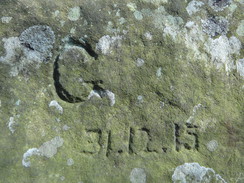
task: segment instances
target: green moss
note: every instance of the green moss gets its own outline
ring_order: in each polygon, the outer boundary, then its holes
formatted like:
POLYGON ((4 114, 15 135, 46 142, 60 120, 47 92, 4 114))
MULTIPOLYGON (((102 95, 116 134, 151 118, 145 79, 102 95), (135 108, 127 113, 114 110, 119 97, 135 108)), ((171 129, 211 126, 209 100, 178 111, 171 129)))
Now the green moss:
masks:
MULTIPOLYGON (((212 168, 228 182, 233 182, 241 175, 243 167, 243 126, 244 114, 243 81, 235 70, 227 74, 222 70, 218 70, 212 65, 203 60, 196 60, 188 56, 193 51, 186 48, 185 43, 176 43, 169 37, 162 36, 162 30, 155 29, 149 17, 144 17, 142 21, 137 21, 124 3, 118 3, 117 9, 108 1, 94 4, 87 1, 77 4, 71 0, 66 3, 54 2, 52 10, 60 10, 60 17, 55 18, 51 16, 52 12, 45 13, 45 9, 37 10, 38 6, 47 6, 44 4, 34 3, 28 10, 35 14, 36 18, 31 20, 25 8, 17 14, 24 20, 30 20, 30 22, 20 21, 15 32, 6 33, 7 27, 13 29, 14 24, 0 26, 0 36, 5 37, 17 36, 30 25, 37 24, 43 24, 51 26, 55 31, 57 39, 53 57, 48 63, 42 64, 40 68, 30 65, 16 77, 9 77, 9 71, 11 66, 0 63, 1 76, 0 81, 1 100, 0 115, 2 122, 0 126, 0 158, 0 179, 4 182, 24 182, 49 183, 60 182, 64 178, 63 182, 130 182, 129 175, 134 168, 143 168, 147 176, 147 182, 171 182, 171 177, 175 168, 186 162, 197 162, 201 165, 212 168), (70 80, 71 77, 76 77, 83 74, 90 80, 103 80, 102 87, 115 93, 116 103, 112 108, 106 98, 94 99, 78 103, 69 103, 60 99, 56 92, 53 77, 54 61, 56 56, 62 51, 58 46, 63 45, 61 39, 67 36, 71 27, 76 27, 74 38, 78 39, 87 35, 86 39, 94 50, 99 38, 105 35, 115 36, 106 30, 108 21, 112 21, 115 29, 126 30, 127 34, 119 33, 124 36, 121 47, 114 48, 112 55, 99 55, 97 60, 88 67, 84 68, 74 64, 60 67, 62 73, 67 71, 67 82, 70 90, 74 90, 75 95, 84 95, 85 99, 89 91, 85 92, 80 89, 77 83, 70 80), (42 156, 31 156, 31 168, 24 168, 21 163, 23 154, 30 148, 38 147, 56 136, 61 136, 64 140, 63 146, 59 148, 57 154, 49 159, 42 156), (82 12, 81 19, 76 22, 67 21, 67 10, 75 6, 82 6, 82 12), (176 147, 175 124, 180 125, 181 141, 187 142, 192 149, 186 149, 181 143, 179 152, 176 147), (56 100, 64 109, 63 115, 48 107, 51 100, 56 100), (205 145, 211 140, 215 140, 219 143, 217 149, 211 153, 205 145), (17 124, 12 135, 7 125, 10 117, 15 117, 17 124), (115 13, 119 7, 121 15, 128 21, 122 25, 119 24, 115 13), (198 127, 190 129, 184 124, 191 116, 193 117, 192 123, 198 127), (198 151, 194 145, 194 136, 187 132, 198 134, 198 151), (136 66, 136 58, 141 58, 146 62, 140 67, 136 66), (144 35, 147 31, 153 35, 152 40, 147 40, 144 35), (160 66, 162 70, 162 77, 158 78, 155 73, 160 66), (70 166, 66 165, 69 158, 74 159, 74 164, 70 166), (66 20, 65 27, 60 27, 60 20, 66 20), (193 113, 194 106, 199 104, 203 105, 198 109, 193 113), (143 102, 139 103, 137 97, 143 95, 143 102), (69 130, 63 130, 64 125, 70 126, 69 130), (17 100, 21 100, 20 106, 15 105, 17 100), (88 20, 88 25, 83 25, 84 20, 88 20)), ((185 10, 185 3, 179 3, 174 13, 186 19, 185 10)), ((234 15, 233 24, 241 19, 240 11, 238 7, 234 15)), ((165 5, 171 11, 177 5, 165 5)), ((229 32, 234 34, 236 28, 232 26, 229 32)), ((243 51, 234 59, 243 58, 243 51)), ((1 57, 4 51, 0 46, 1 57)), ((145 8, 143 3, 137 7, 145 8)), ((66 59, 68 64, 74 61, 66 59)), ((199 48, 202 53, 205 48, 199 48)), ((156 8, 150 5, 150 9, 156 8)))

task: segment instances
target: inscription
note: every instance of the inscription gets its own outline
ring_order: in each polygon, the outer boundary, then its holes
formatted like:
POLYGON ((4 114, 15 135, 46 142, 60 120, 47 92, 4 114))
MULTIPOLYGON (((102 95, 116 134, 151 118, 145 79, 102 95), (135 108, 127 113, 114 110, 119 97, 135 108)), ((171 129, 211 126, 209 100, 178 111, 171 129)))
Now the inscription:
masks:
POLYGON ((194 125, 187 123, 186 125, 182 126, 181 126, 178 124, 174 124, 175 126, 175 147, 178 152, 183 148, 187 149, 189 150, 194 149, 198 151, 199 149, 199 141, 197 133, 197 129, 198 127, 194 125))
POLYGON ((104 155, 107 157, 114 154, 118 154, 117 155, 125 153, 132 155, 134 154, 137 155, 141 153, 160 153, 162 154, 172 152, 173 149, 175 149, 177 153, 183 149, 190 150, 199 150, 199 141, 198 137, 197 132, 198 127, 194 125, 189 124, 181 125, 175 123, 171 141, 166 143, 164 140, 156 136, 153 136, 153 130, 145 127, 139 128, 131 127, 127 130, 117 132, 110 130, 92 129, 86 129, 81 138, 81 142, 82 146, 81 152, 87 154, 97 154, 104 155))

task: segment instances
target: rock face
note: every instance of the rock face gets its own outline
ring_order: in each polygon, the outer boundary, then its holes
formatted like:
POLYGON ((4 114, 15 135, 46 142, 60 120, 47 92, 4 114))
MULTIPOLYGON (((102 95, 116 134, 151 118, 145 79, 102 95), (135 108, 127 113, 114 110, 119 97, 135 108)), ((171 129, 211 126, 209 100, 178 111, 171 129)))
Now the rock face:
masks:
POLYGON ((94 1, 84 0, 51 1, 47 0, 17 0, 11 1, 1 0, 0 5, 0 133, 0 182, 30 182, 41 183, 70 182, 75 183, 98 182, 102 183, 115 182, 135 183, 168 182, 235 182, 240 183, 244 181, 243 167, 244 163, 244 65, 243 0, 155 0, 127 1, 98 0, 94 1))

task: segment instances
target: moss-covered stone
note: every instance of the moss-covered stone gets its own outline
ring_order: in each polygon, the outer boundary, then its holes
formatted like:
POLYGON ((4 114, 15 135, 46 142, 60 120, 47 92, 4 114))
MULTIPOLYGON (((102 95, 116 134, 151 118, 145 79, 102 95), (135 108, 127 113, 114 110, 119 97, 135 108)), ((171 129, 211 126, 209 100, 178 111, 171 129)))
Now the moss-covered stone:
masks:
MULTIPOLYGON (((242 74, 243 47, 243 37, 240 33, 243 16, 241 8, 244 4, 240 1, 224 1, 220 8, 212 9, 221 3, 200 1, 197 11, 189 11, 191 1, 122 1, 101 0, 95 1, 52 1, 46 0, 40 1, 17 0, 13 1, 1 1, 0 17, 13 17, 10 22, 0 21, 0 94, 0 182, 34 182, 39 183, 76 182, 171 182, 177 179, 171 177, 180 165, 195 162, 199 164, 197 172, 207 167, 212 168, 209 175, 214 176, 213 171, 220 175, 226 182, 242 182, 244 157, 243 143, 244 99, 244 82, 242 74), (22 32, 36 25, 49 26, 55 34, 55 42, 50 50, 53 56, 46 62, 36 62, 22 52, 16 51, 16 46, 22 48, 27 46, 18 42, 22 32), (223 17, 229 29, 217 31, 218 35, 212 36, 206 33, 210 25, 206 20, 210 17, 223 17), (12 46, 5 46, 4 41, 16 40, 12 46), (11 75, 13 69, 18 70, 17 74, 11 75), (22 160, 29 165, 29 168, 23 165, 22 160), (62 143, 55 143, 61 139, 62 143)), ((42 47, 38 38, 36 48, 42 47)), ((193 181, 194 177, 187 177, 193 181)))

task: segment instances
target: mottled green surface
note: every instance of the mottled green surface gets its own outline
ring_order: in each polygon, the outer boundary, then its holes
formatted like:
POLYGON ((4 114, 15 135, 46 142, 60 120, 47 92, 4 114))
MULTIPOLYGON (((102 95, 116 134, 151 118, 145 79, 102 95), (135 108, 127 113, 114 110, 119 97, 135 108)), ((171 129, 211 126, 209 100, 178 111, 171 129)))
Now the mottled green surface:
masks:
MULTIPOLYGON (((213 38, 201 31, 201 21, 212 16, 223 16, 228 20, 229 26, 226 41, 233 35, 244 45, 244 35, 238 35, 236 31, 243 20, 243 1, 234 1, 222 11, 216 12, 205 3, 192 17, 187 13, 186 6, 191 1, 154 1, 150 4, 145 1, 124 1, 101 0, 93 1, 58 1, 0 0, 0 17, 14 17, 9 23, 0 23, 0 38, 18 37, 23 31, 34 25, 48 25, 54 31, 56 39, 53 51, 53 57, 36 68, 35 62, 29 64, 14 77, 10 76, 11 65, 0 62, 0 182, 7 183, 53 183, 58 182, 77 183, 130 182, 134 180, 129 177, 134 168, 144 169, 147 183, 172 182, 172 176, 176 167, 187 162, 196 162, 203 166, 211 168, 228 182, 236 182, 240 183, 244 181, 244 79, 236 70, 236 63, 244 57, 243 47, 225 57, 227 63, 217 65, 207 46, 210 39, 218 39, 220 34, 213 38), (65 143, 57 149, 57 153, 51 158, 36 155, 30 156, 31 167, 22 166, 23 155, 29 148, 38 148, 43 144, 57 136, 61 136, 65 143), (55 62, 59 62, 60 82, 69 93, 83 101, 68 101, 58 95, 54 83, 54 74, 55 62), (112 107, 107 98, 86 98, 94 86, 114 92, 116 102, 112 107), (111 46, 108 54, 104 54, 95 46, 105 34, 118 39, 118 45, 111 46), (64 54, 67 45, 81 47, 85 45, 97 55, 86 53, 90 62, 84 64, 76 51, 64 54), (200 31, 194 32, 184 26, 188 21, 194 21, 200 31), (63 109, 63 114, 48 104, 55 99, 63 109), (14 133, 9 130, 8 125, 11 117, 15 118, 14 133), (80 14, 69 13, 76 6, 80 7, 80 14), (145 63, 138 68, 136 61, 140 57, 145 63), (211 141, 217 142, 217 147, 210 148, 207 144, 211 141), (84 87, 79 81, 79 76, 88 81, 84 87), (67 161, 70 157, 75 162, 68 167, 67 161), (135 19, 139 11, 143 18, 135 19), (65 60, 59 59, 61 54, 65 60), (66 129, 64 124, 71 128, 66 129), (145 36, 150 34, 152 38, 145 36)), ((4 57, 6 53, 3 42, 0 42, 0 56, 4 57)))

